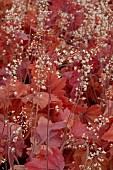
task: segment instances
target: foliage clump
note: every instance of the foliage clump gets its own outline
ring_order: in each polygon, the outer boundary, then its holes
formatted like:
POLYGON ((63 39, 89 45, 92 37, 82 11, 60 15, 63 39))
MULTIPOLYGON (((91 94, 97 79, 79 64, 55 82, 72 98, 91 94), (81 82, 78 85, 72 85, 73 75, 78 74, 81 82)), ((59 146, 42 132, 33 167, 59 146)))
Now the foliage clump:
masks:
POLYGON ((23 170, 76 170, 113 170, 113 77, 113 5, 111 0, 28 0, 0 0, 0 163, 2 169, 23 170))

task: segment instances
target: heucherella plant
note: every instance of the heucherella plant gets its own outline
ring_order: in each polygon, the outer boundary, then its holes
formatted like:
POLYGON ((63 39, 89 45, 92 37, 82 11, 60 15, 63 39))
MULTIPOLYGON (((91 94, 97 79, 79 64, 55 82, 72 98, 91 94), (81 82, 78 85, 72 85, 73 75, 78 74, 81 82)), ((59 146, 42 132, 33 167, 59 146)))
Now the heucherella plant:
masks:
POLYGON ((20 0, 0 0, 0 169, 3 170, 113 170, 113 39, 113 5, 112 0, 20 0))

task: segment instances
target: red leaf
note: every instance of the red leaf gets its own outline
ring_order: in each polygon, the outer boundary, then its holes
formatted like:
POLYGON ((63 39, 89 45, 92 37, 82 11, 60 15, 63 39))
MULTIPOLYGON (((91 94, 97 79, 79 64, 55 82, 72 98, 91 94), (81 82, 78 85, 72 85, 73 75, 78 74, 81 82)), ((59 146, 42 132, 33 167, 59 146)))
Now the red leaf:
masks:
POLYGON ((104 115, 107 115, 110 114, 108 115, 112 117, 113 113, 113 101, 111 100, 107 100, 106 103, 106 107, 104 113, 104 115))
POLYGON ((76 108, 74 112, 74 113, 78 115, 79 114, 84 113, 86 111, 87 107, 84 107, 80 105, 75 105, 75 109, 76 108))
POLYGON ((37 104, 40 108, 40 109, 44 109, 48 104, 49 100, 51 101, 49 102, 60 102, 61 104, 61 100, 57 98, 54 94, 51 94, 51 99, 49 99, 49 94, 46 92, 37 92, 37 93, 33 95, 33 94, 26 95, 26 96, 22 98, 22 101, 25 103, 29 101, 30 102, 34 101, 33 102, 33 104, 37 104))
POLYGON ((17 99, 21 97, 22 97, 22 96, 27 94, 29 89, 29 85, 23 84, 25 83, 20 82, 17 80, 16 79, 16 83, 14 79, 11 79, 10 83, 8 85, 7 83, 8 93, 9 91, 11 96, 13 94, 17 99))
POLYGON ((86 124, 82 124, 79 119, 77 120, 75 120, 73 124, 72 129, 71 128, 70 133, 74 135, 76 139, 77 137, 78 139, 83 137, 83 135, 88 136, 90 138, 92 138, 93 132, 88 130, 87 127, 87 125, 86 124))
POLYGON ((52 81, 51 87, 51 91, 52 93, 58 95, 56 94, 60 94, 60 93, 65 86, 66 84, 66 79, 64 78, 58 79, 57 75, 56 77, 55 75, 52 81))
POLYGON ((52 163, 54 167, 55 165, 55 168, 53 169, 58 170, 63 170, 64 168, 65 162, 64 164, 64 159, 59 149, 55 148, 52 148, 52 152, 54 153, 49 155, 49 160, 51 163, 51 165, 52 163))
POLYGON ((10 139, 10 147, 15 149, 15 151, 10 153, 10 157, 12 161, 13 164, 14 155, 18 157, 21 157, 22 155, 23 150, 25 147, 24 140, 22 138, 22 127, 19 125, 15 123, 10 122, 9 124, 8 122, 6 123, 0 122, 0 136, 2 140, 3 138, 3 142, 6 138, 6 144, 2 147, 4 147, 4 155, 7 155, 8 154, 8 150, 7 139, 10 139))
POLYGON ((2 5, 5 7, 5 6, 12 5, 12 0, 0 0, 0 4, 1 3, 0 5, 2 5))
POLYGON ((75 15, 75 29, 78 29, 81 25, 83 21, 84 17, 84 13, 82 12, 77 12, 75 15))
POLYGON ((12 0, 3 0, 4 5, 8 5, 12 4, 12 0))
POLYGON ((61 109, 58 116, 58 120, 67 122, 68 119, 71 113, 69 109, 67 108, 65 108, 63 112, 61 109))
POLYGON ((57 10, 62 10, 62 8, 66 6, 65 0, 55 0, 51 3, 53 4, 48 8, 51 10, 55 13, 57 13, 57 10))
POLYGON ((7 81, 8 81, 10 77, 9 76, 6 72, 5 67, 2 67, 2 69, 0 69, 0 85, 5 85, 7 81), (4 81, 4 79, 5 79, 5 80, 4 81))
MULTIPOLYGON (((52 152, 49 152, 48 155, 48 170, 63 170, 64 168, 65 163, 64 165, 64 159, 60 151, 58 151, 60 150, 56 148, 52 148, 52 152)), ((29 169, 27 170, 46 170, 47 168, 47 163, 46 154, 46 150, 44 151, 43 149, 43 153, 39 156, 41 157, 35 158, 34 158, 30 161, 25 164, 25 167, 29 169)))
POLYGON ((3 89, 1 86, 0 91, 0 108, 7 108, 12 105, 11 101, 7 92, 7 90, 4 86, 3 89))
POLYGON ((70 93, 72 99, 73 98, 75 97, 75 91, 77 90, 75 90, 78 86, 79 88, 80 82, 78 79, 81 75, 81 73, 79 73, 76 71, 69 71, 67 72, 64 73, 65 78, 66 76, 69 82, 69 86, 71 86, 71 90, 72 89, 70 93))
POLYGON ((92 121, 100 115, 102 115, 101 109, 99 105, 97 104, 94 105, 89 108, 88 109, 86 112, 87 113, 87 117, 91 120, 92 120, 92 121))
POLYGON ((83 123, 92 122, 90 123, 94 124, 94 121, 97 117, 98 119, 98 116, 103 114, 101 111, 101 109, 99 105, 97 104, 96 104, 92 106, 87 109, 88 108, 84 108, 83 112, 81 109, 82 112, 80 114, 81 119, 83 123))
POLYGON ((98 116, 103 114, 101 111, 101 109, 99 105, 97 104, 94 105, 88 108, 86 112, 84 113, 83 114, 83 119, 86 120, 87 120, 87 123, 89 121, 93 123, 94 121, 98 116))
POLYGON ((63 121, 67 123, 67 127, 70 128, 72 126, 73 122, 73 115, 69 109, 67 108, 65 108, 64 111, 60 110, 58 115, 58 119, 59 121, 63 121))
POLYGON ((23 95, 27 94, 29 87, 29 86, 24 84, 20 82, 19 81, 16 85, 16 89, 15 89, 17 93, 16 97, 19 98, 23 95))
POLYGON ((60 78, 60 80, 56 74, 56 68, 53 68, 53 73, 51 74, 52 73, 48 73, 47 82, 47 84, 51 86, 51 93, 57 95, 55 96, 60 96, 64 95, 65 91, 63 90, 66 84, 66 78, 60 78))
POLYGON ((112 125, 108 131, 104 133, 104 134, 101 139, 102 139, 109 142, 113 142, 113 123, 112 125))
POLYGON ((36 96, 33 97, 33 103, 39 105, 41 109, 45 108, 47 106, 49 99, 49 94, 45 92, 38 92, 36 96))
MULTIPOLYGON (((49 146, 58 147, 61 145, 62 141, 61 137, 60 139, 61 129, 62 129, 66 126, 65 125, 64 121, 59 122, 53 123, 49 122, 48 132, 49 134, 49 146)), ((40 117, 39 121, 38 122, 37 132, 40 137, 41 141, 46 141, 47 139, 47 119, 43 117, 40 117)))

